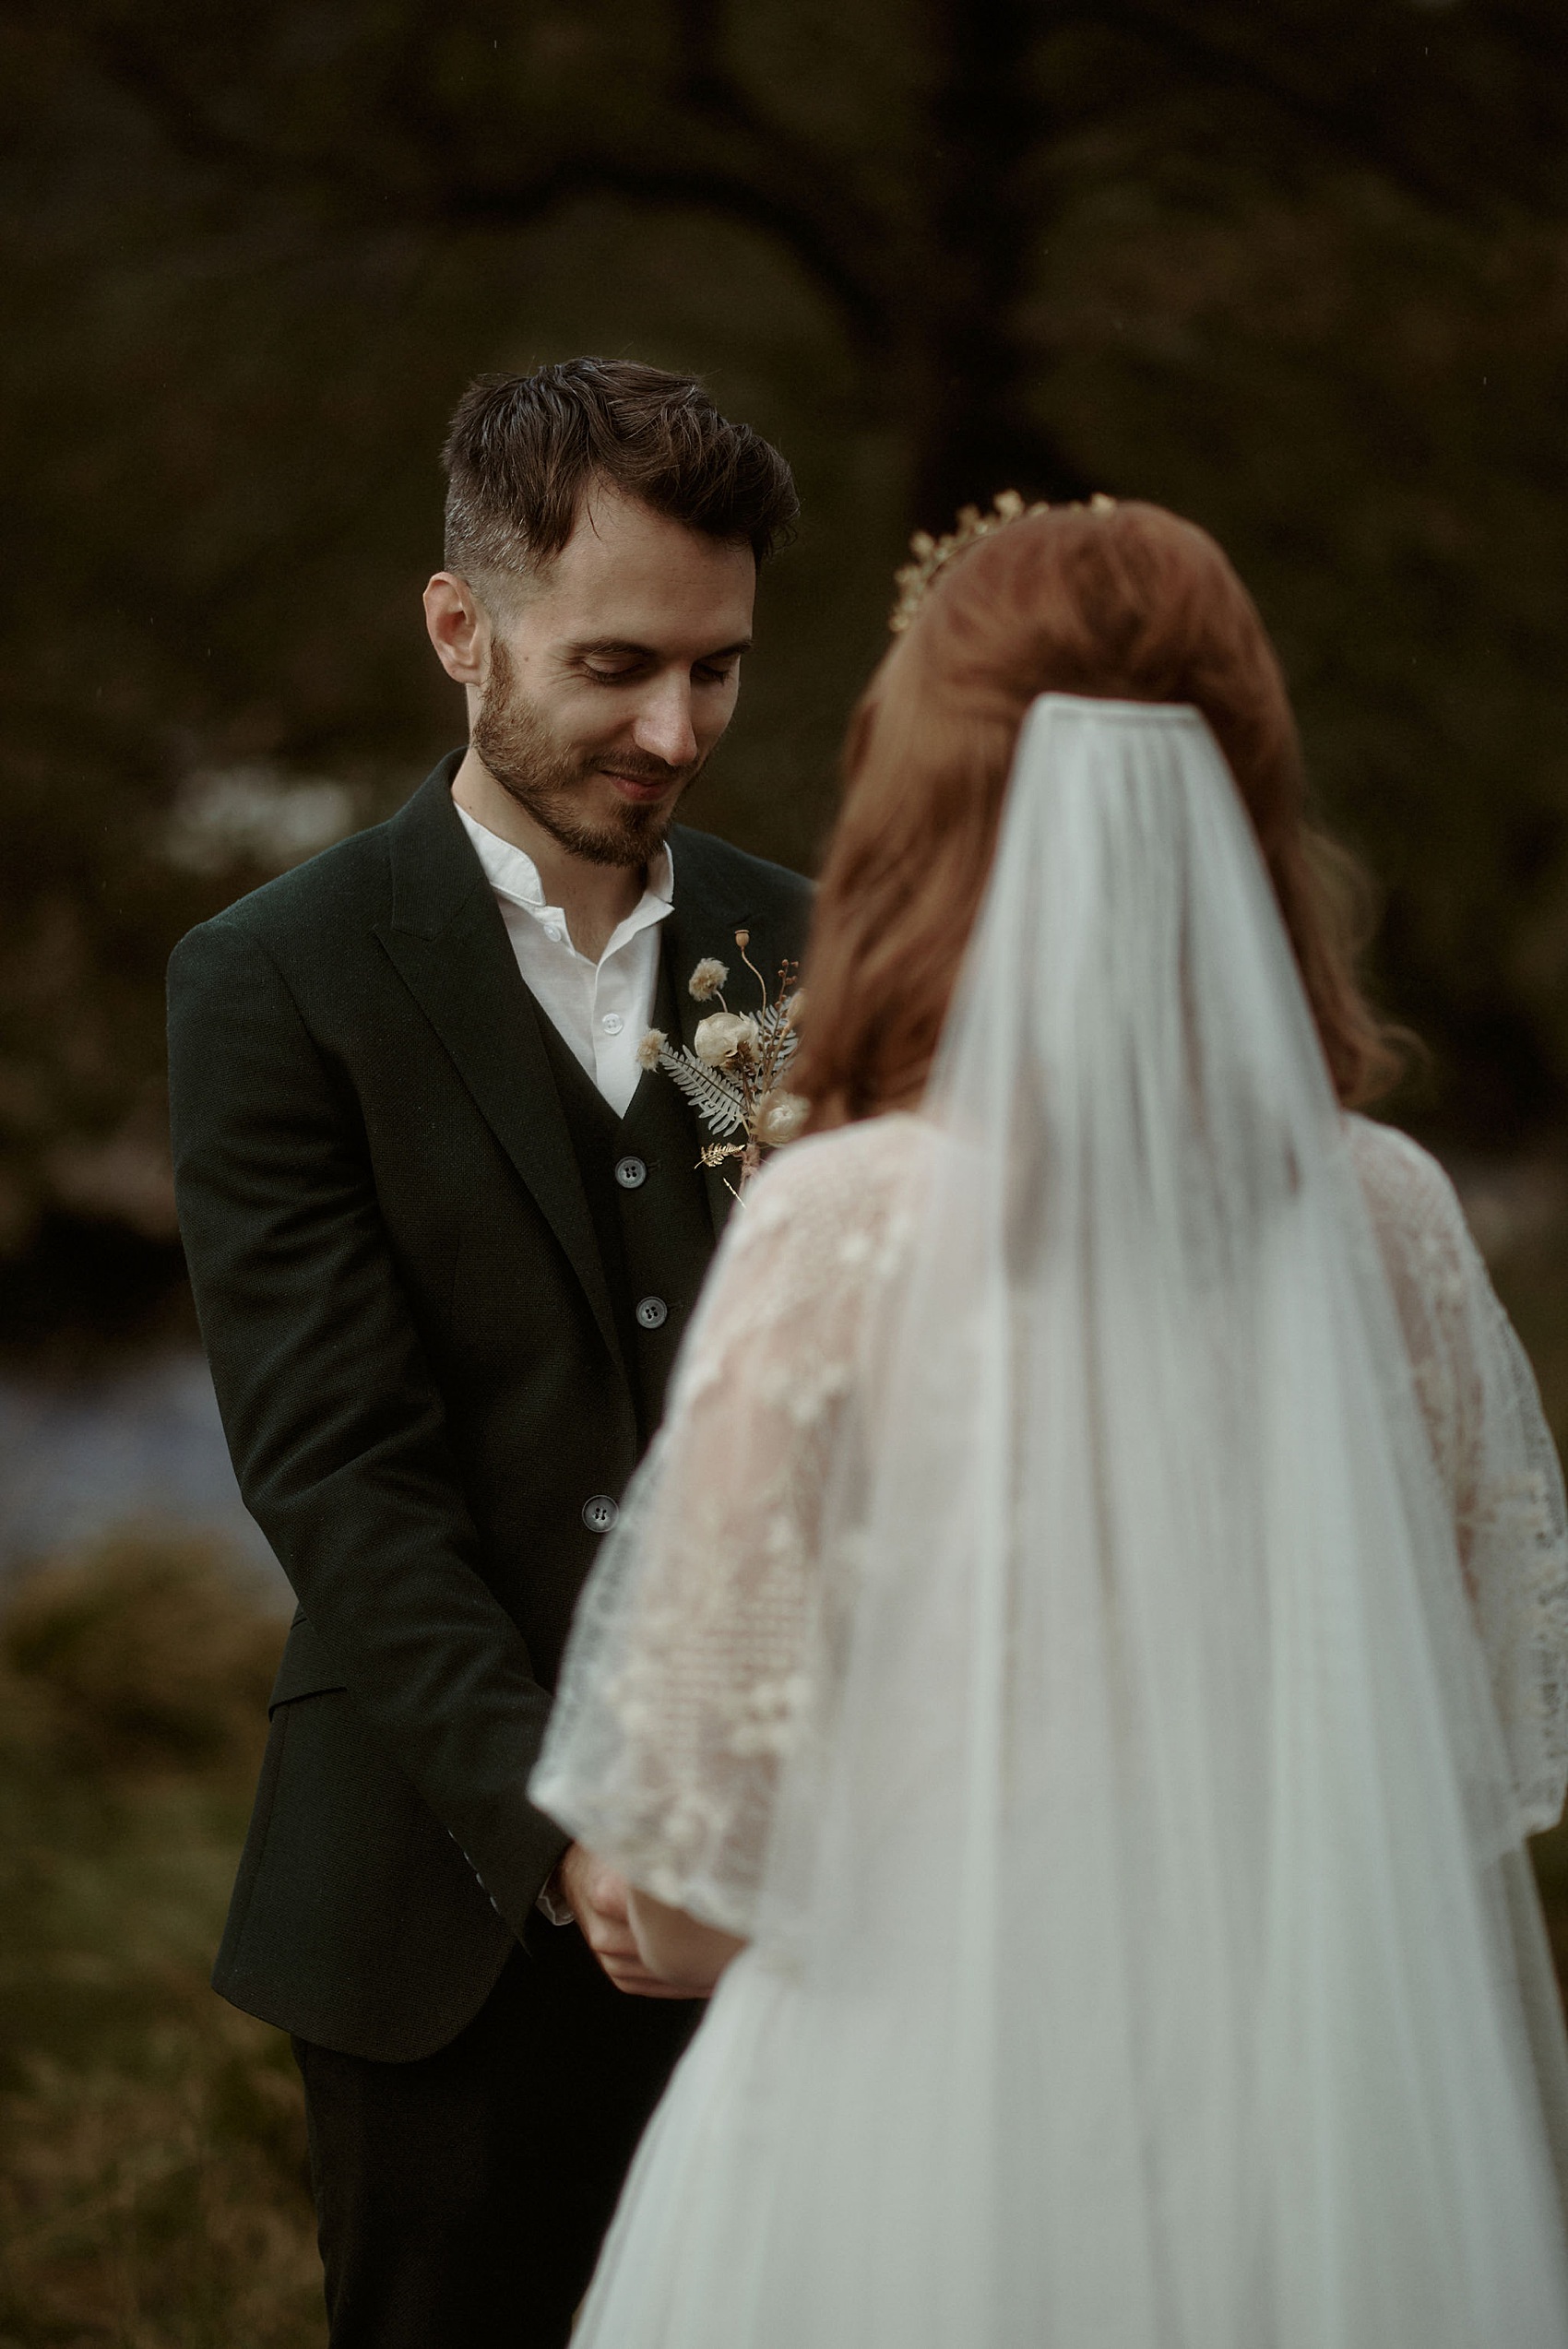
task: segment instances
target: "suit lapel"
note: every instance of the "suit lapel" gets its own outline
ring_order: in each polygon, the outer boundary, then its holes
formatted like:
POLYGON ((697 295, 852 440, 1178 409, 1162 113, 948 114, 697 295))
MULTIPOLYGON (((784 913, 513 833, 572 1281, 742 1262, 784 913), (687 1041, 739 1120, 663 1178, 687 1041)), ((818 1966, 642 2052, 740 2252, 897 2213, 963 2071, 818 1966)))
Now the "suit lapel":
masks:
POLYGON ((589 1208, 539 1024, 540 1015, 521 979, 498 907, 451 801, 449 783, 462 754, 455 752, 436 769, 389 827, 393 884, 393 915, 375 933, 451 1057, 480 1110, 509 1157, 577 1275, 613 1360, 625 1369, 612 1307, 589 1208))
MULTIPOLYGON (((713 1006, 694 1002, 686 984, 697 961, 710 955, 727 966, 731 976, 724 991, 731 1009, 754 1013, 758 1009, 758 985, 743 964, 734 933, 739 927, 750 930, 747 954, 773 993, 780 954, 774 925, 760 904, 738 891, 734 875, 725 872, 706 835, 677 826, 671 838, 674 871, 674 905, 666 925, 665 949, 671 972, 682 1041, 691 1047, 698 1023, 713 1006)), ((708 1205, 716 1237, 721 1234, 734 1202, 726 1176, 734 1172, 728 1167, 703 1169, 708 1205)))

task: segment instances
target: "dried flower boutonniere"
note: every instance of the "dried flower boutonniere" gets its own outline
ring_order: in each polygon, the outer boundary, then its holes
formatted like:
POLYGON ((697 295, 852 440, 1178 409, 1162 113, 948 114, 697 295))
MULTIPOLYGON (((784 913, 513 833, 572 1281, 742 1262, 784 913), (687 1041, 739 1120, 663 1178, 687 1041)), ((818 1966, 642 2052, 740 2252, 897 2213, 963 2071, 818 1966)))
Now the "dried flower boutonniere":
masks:
POLYGON ((636 1054, 642 1067, 667 1072, 717 1139, 702 1145, 700 1164, 715 1169, 738 1157, 740 1180, 731 1186, 738 1197, 766 1150, 782 1145, 802 1132, 810 1103, 784 1088, 781 1079, 797 1049, 803 998, 796 983, 796 965, 781 963, 776 990, 770 999, 766 982, 747 954, 750 931, 742 927, 733 933, 743 963, 757 983, 761 1002, 755 1014, 731 1010, 723 994, 730 976, 726 966, 709 955, 697 962, 687 986, 696 1002, 717 1002, 719 1007, 698 1023, 692 1044, 673 1050, 664 1031, 650 1028, 642 1038, 636 1054))

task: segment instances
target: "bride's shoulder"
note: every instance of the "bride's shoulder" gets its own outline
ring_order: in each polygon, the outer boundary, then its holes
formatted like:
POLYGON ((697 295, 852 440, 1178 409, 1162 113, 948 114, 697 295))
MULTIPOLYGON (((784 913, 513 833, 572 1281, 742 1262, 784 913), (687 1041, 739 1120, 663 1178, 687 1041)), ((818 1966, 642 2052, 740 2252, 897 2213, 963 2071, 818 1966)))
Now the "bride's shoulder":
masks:
POLYGON ((906 1263, 916 1221, 909 1186, 929 1152, 928 1131, 915 1116, 892 1114, 786 1145, 754 1179, 728 1225, 710 1297, 709 1318, 722 1331, 738 1316, 749 1330, 781 1321, 811 1326, 816 1347, 843 1345, 845 1329, 857 1326, 869 1299, 906 1263))
POLYGON ((779 1152, 753 1184, 740 1223, 756 1240, 786 1230, 805 1233, 833 1224, 849 1230, 879 1225, 896 1214, 929 1156, 931 1130, 917 1115, 899 1112, 869 1119, 792 1143, 779 1152))
POLYGON ((1345 1119, 1350 1157, 1374 1219, 1382 1230, 1408 1238, 1455 1240, 1468 1233, 1461 1205, 1451 1179, 1435 1157, 1402 1130, 1353 1112, 1345 1119))
POLYGON ((775 1210, 839 1194, 862 1195, 870 1189, 880 1192, 899 1188, 925 1160, 931 1129, 913 1113, 895 1112, 867 1119, 796 1141, 778 1152, 754 1185, 753 1198, 759 1208, 766 1201, 775 1210))

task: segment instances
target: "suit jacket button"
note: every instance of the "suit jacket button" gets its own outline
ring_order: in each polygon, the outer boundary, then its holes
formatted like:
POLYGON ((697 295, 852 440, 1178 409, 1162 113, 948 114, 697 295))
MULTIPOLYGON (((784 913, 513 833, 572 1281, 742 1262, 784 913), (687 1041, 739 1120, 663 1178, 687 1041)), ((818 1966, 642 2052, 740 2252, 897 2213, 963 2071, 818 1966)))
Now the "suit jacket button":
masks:
POLYGON ((636 1307, 636 1318, 640 1327, 650 1332, 659 1329, 668 1318, 668 1307, 664 1299, 655 1296, 642 1298, 636 1307))
POLYGON ((618 1503, 610 1495, 597 1494, 590 1497, 584 1504, 581 1514, 583 1522, 588 1529, 598 1534, 605 1534, 615 1524, 619 1514, 618 1503))
POLYGON ((646 1164, 639 1157, 630 1155, 622 1157, 615 1165, 615 1180, 621 1187, 629 1191, 637 1189, 646 1181, 647 1170, 646 1164))

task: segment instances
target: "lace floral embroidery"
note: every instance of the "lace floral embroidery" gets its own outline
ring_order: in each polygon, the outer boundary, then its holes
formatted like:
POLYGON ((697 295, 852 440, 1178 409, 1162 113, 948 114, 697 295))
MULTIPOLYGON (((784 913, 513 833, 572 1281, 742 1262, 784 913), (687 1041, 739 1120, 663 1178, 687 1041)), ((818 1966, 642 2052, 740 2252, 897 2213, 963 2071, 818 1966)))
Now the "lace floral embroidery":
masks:
POLYGON ((1454 1514, 1461 1560, 1509 1752, 1525 1826, 1534 1833, 1556 1821, 1568 1783, 1568 1516, 1559 1465, 1527 1360, 1496 1298, 1451 1186, 1435 1161, 1397 1131, 1355 1118, 1350 1121, 1352 1154, 1369 1202, 1406 1336, 1417 1394, 1454 1514))
MULTIPOLYGON (((744 1934, 765 1866, 778 1769, 812 1714, 814 1662, 859 1568, 852 1534, 822 1556, 823 1492, 830 1463, 852 1454, 880 1299, 909 1272, 916 1183, 928 1144, 919 1121, 896 1116, 793 1148, 766 1173, 734 1223, 683 1356, 667 1426, 634 1487, 584 1605, 580 1673, 563 1699, 564 1772, 552 1797, 579 1836, 658 1895, 744 1934)), ((1420 1405, 1456 1528, 1459 1554, 1507 1743, 1524 1825, 1536 1830, 1557 1818, 1568 1775, 1568 1511, 1532 1377, 1441 1169, 1407 1137, 1356 1118, 1349 1145, 1392 1282, 1420 1405)), ((960 1332, 942 1370, 963 1377, 960 1332)))

